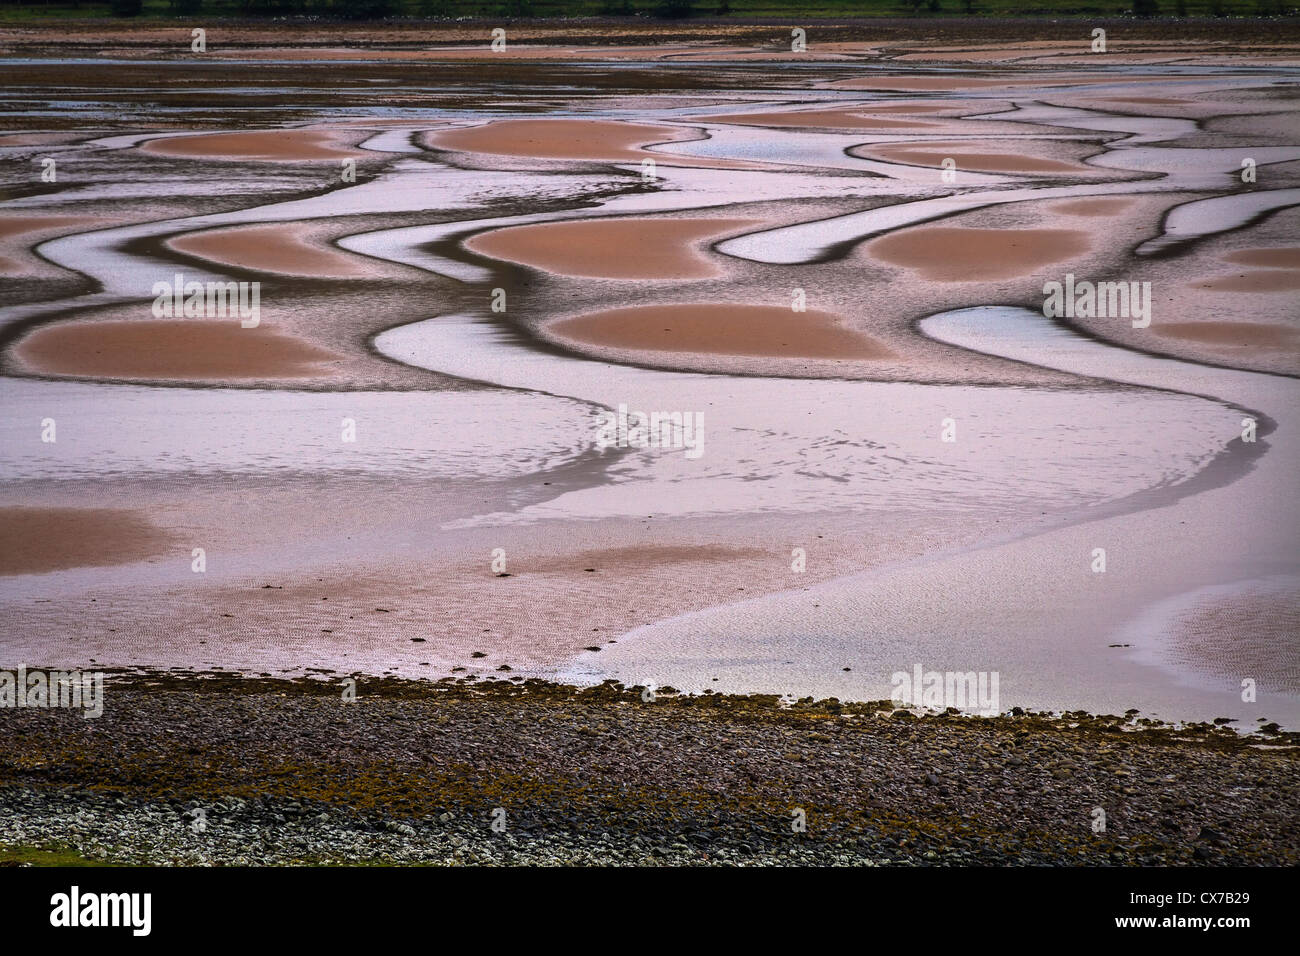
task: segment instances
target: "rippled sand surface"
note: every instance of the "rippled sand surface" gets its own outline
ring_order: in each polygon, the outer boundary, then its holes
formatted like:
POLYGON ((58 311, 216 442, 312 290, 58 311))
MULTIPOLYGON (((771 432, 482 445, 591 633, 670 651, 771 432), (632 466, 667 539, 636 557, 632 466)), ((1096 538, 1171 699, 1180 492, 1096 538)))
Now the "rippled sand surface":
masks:
POLYGON ((221 668, 263 673, 539 676, 873 699, 889 696, 891 674, 915 667, 999 672, 1002 705, 1300 723, 1295 624, 1300 326, 1300 143, 1292 130, 1300 83, 1286 50, 1226 56, 1221 46, 1148 42, 1101 61, 1053 40, 947 48, 829 41, 804 61, 729 34, 661 47, 518 46, 498 62, 468 35, 443 48, 297 48, 277 40, 192 66, 203 103, 178 101, 128 57, 91 63, 45 55, 3 65, 0 218, 0 633, 6 663, 221 668), (156 316, 157 285, 258 282, 261 318, 156 316), (1046 285, 1136 287, 1148 314, 1044 313, 1046 285))

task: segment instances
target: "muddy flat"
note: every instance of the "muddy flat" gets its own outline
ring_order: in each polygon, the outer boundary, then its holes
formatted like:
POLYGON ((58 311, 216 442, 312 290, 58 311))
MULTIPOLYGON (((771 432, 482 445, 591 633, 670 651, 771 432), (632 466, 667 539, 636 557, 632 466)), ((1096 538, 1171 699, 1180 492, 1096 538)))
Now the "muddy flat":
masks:
POLYGON ((1177 720, 1300 721, 1288 636, 1264 614, 1204 638, 1236 595, 1275 602, 1296 575, 1294 510, 1254 504, 1287 500, 1296 465, 1289 418, 1300 368, 1295 308, 1300 151, 1286 125, 1298 97, 1290 35, 1232 22, 1217 36, 1170 36, 1141 23, 1103 59, 1041 25, 970 24, 960 40, 920 38, 892 20, 814 34, 806 59, 752 25, 693 23, 651 43, 647 26, 517 24, 501 57, 476 25, 445 25, 423 36, 402 25, 322 25, 310 45, 298 24, 214 26, 209 59, 191 58, 163 28, 69 27, 58 50, 43 33, 3 28, 5 192, 0 213, 5 464, 0 503, 22 519, 0 618, 24 659, 301 674, 310 668, 412 678, 534 677, 573 683, 668 681, 683 689, 884 699, 898 670, 963 668, 1002 675, 1000 707, 1137 711, 1177 720), (153 314, 154 287, 184 281, 257 284, 265 321, 246 329, 235 316, 153 314), (205 98, 178 105, 149 59, 182 62, 205 98), (1230 667, 1250 667, 1265 696, 1245 702, 1230 667), (164 645, 122 637, 143 620, 175 637, 164 645), (222 555, 200 575, 189 567, 194 546, 222 555), (654 444, 635 442, 640 420, 657 422, 654 444), (48 153, 61 176, 39 180, 48 153))

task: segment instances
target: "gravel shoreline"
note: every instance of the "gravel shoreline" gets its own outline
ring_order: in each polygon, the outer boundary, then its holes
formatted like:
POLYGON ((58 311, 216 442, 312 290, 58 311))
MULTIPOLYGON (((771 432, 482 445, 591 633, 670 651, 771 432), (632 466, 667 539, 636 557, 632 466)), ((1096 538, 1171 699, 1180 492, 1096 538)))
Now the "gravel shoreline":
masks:
POLYGON ((893 711, 889 702, 783 701, 767 696, 688 696, 609 684, 581 689, 539 681, 404 681, 357 678, 357 700, 345 703, 340 682, 135 673, 110 676, 103 717, 88 720, 68 710, 0 709, 0 849, 41 846, 64 848, 93 861, 171 865, 380 863, 510 865, 1294 865, 1300 861, 1300 736, 1269 725, 1247 735, 1211 723, 1173 727, 1122 716, 1012 714, 991 718, 893 711))

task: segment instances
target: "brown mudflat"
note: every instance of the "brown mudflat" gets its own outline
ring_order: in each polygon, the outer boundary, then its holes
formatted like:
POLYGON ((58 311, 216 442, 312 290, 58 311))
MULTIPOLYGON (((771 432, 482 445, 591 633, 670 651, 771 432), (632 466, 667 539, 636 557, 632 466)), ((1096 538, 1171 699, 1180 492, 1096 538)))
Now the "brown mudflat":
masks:
POLYGON ((177 251, 202 258, 214 263, 263 272, 318 278, 358 278, 371 275, 373 271, 366 268, 366 260, 325 245, 314 244, 307 238, 303 224, 279 222, 217 229, 174 237, 167 243, 177 251))
POLYGON ((95 567, 130 563, 160 554, 174 544, 172 535, 154 525, 141 512, 127 509, 34 507, 0 507, 0 575, 39 573, 82 567, 95 567))
MULTIPOLYGON (((947 91, 1048 86, 1082 86, 1113 83, 1114 77, 1084 74, 1077 74, 1065 79, 1058 76, 1032 76, 979 77, 962 74, 948 76, 900 75, 855 78, 833 81, 825 85, 831 88, 851 89, 918 91, 947 91)), ((1151 81, 1151 77, 1130 77, 1130 82, 1151 81)))
POLYGON ((1031 276, 1041 267, 1069 260, 1088 251, 1091 244, 1087 233, 1069 229, 987 229, 940 226, 919 226, 901 230, 871 241, 865 247, 866 253, 873 259, 908 268, 928 279, 944 282, 990 281, 1031 276))
POLYGON ((718 168, 756 168, 751 163, 682 156, 645 150, 645 146, 695 139, 693 131, 680 127, 601 120, 550 119, 512 119, 492 122, 478 126, 437 131, 425 134, 424 141, 439 149, 541 159, 634 162, 652 159, 657 163, 718 168))
POLYGON ((547 223, 511 227, 478 234, 465 243, 473 252, 568 276, 620 279, 668 279, 681 280, 707 278, 721 274, 722 270, 698 248, 706 241, 760 223, 756 220, 691 218, 687 219, 623 218, 547 223))
POLYGON ((905 164, 941 168, 945 159, 953 159, 957 170, 997 173, 1075 173, 1088 172, 1089 168, 1080 164, 1014 152, 974 151, 959 142, 944 143, 881 145, 866 147, 856 147, 849 151, 855 155, 867 156, 905 164))
POLYGON ((1116 215, 1122 212, 1132 205, 1132 200, 1127 198, 1119 197, 1117 198, 1088 198, 1059 202, 1052 205, 1051 210, 1057 213, 1076 216, 1107 216, 1116 215))
POLYGON ((1215 346, 1227 346, 1261 348, 1300 348, 1300 330, 1280 324, 1239 321, 1228 322, 1210 321, 1154 323, 1151 330, 1160 335, 1215 346))
POLYGON ((594 346, 639 351, 694 352, 725 355, 856 360, 878 360, 893 357, 893 353, 878 341, 843 327, 834 314, 812 310, 797 313, 786 307, 730 303, 641 306, 608 310, 562 320, 549 325, 547 331, 560 338, 594 346))
POLYGON ((287 129, 266 131, 217 133, 162 138, 149 141, 138 147, 145 152, 163 156, 209 159, 284 161, 324 161, 358 157, 364 155, 342 145, 337 134, 329 130, 287 129))
POLYGON ((1300 247, 1279 247, 1244 249, 1235 251, 1224 256, 1224 261, 1267 268, 1300 269, 1300 247))
POLYGON ((13 349, 18 360, 30 370, 48 374, 93 377, 161 380, 208 380, 312 377, 329 374, 324 364, 340 357, 299 339, 273 331, 265 325, 244 329, 237 319, 219 320, 181 319, 131 321, 69 322, 41 327, 21 340, 13 349))
POLYGON ((29 249, 38 242, 66 233, 71 233, 85 226, 91 226, 109 220, 93 216, 43 215, 0 215, 0 274, 11 275, 23 274, 32 268, 35 260, 29 249))
POLYGON ((926 128, 936 124, 919 121, 877 118, 865 114, 875 111, 869 108, 851 109, 826 109, 735 114, 722 114, 694 117, 701 120, 728 124, 800 128, 819 128, 876 130, 926 128))
POLYGON ((1228 292, 1241 293, 1262 292, 1279 293, 1300 290, 1300 271, 1276 269, 1261 269, 1232 275, 1212 278, 1196 283, 1195 288, 1213 292, 1228 292))
POLYGON ((71 228, 100 221, 98 217, 88 216, 42 215, 9 215, 0 216, 0 240, 22 237, 31 234, 36 234, 49 230, 59 230, 65 228, 71 228))
POLYGON ((537 158, 639 161, 647 155, 641 147, 649 144, 676 141, 689 138, 688 131, 674 127, 593 120, 544 119, 500 120, 480 126, 439 131, 426 135, 430 144, 443 149, 537 158))

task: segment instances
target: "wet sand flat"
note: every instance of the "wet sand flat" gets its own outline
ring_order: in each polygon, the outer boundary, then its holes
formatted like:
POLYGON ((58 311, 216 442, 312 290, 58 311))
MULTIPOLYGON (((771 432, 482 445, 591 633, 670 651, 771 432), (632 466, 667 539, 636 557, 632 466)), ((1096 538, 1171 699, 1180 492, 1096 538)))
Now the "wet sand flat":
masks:
POLYGON ((313 377, 328 374, 324 364, 338 359, 337 355, 298 339, 272 331, 269 327, 242 328, 238 320, 148 320, 133 321, 65 322, 41 327, 20 340, 13 350, 16 357, 27 369, 43 374, 147 380, 209 380, 313 377))
POLYGON ((721 275, 722 269, 699 250, 703 243, 760 223, 750 219, 628 219, 597 219, 510 227, 474 236, 464 244, 476 253, 567 276, 621 279, 700 279, 721 275))
POLYGON ((1293 695, 1300 692, 1300 643, 1287 638, 1300 632, 1300 590, 1293 579, 1276 582, 1266 582, 1264 586, 1245 589, 1220 588, 1211 593, 1191 596, 1171 619, 1162 655, 1173 665, 1183 667, 1209 681, 1240 682, 1239 674, 1255 674, 1267 690, 1293 695), (1225 633, 1237 634, 1232 642, 1222 640, 1225 633))
MULTIPOLYGON (((673 687, 726 689, 730 674, 764 687, 786 686, 809 655, 821 658, 793 694, 842 694, 858 683, 860 671, 881 675, 879 687, 887 687, 888 661, 953 661, 1003 658, 1003 687, 1038 682, 1049 697, 1083 669, 1106 675, 1101 707, 1116 708, 1132 697, 1164 698, 1152 708, 1167 717, 1215 708, 1237 722, 1263 717, 1254 701, 1241 701, 1238 681, 1213 683, 1167 682, 1172 673, 1145 662, 1163 609, 1152 619, 1134 613, 1149 609, 1151 592, 1179 596, 1207 581, 1236 582, 1263 573, 1294 577, 1294 517, 1269 508, 1244 533, 1234 502, 1270 499, 1293 483, 1293 423, 1280 421, 1273 451, 1235 456, 1237 445, 1217 455, 1221 465, 1238 470, 1236 478, 1215 477, 1215 468, 1201 470, 1181 492, 1138 495, 1134 510, 1097 509, 1070 522, 928 561, 893 566, 885 576, 870 575, 733 605, 645 628, 580 667, 590 680, 627 679, 653 660, 661 662, 673 687), (1089 571, 1090 549, 1123 540, 1125 573, 1089 571), (960 609, 961 640, 954 640, 954 606, 934 593, 950 593, 959 579, 961 593, 985 593, 960 609), (841 638, 835 639, 830 608, 840 590, 841 638), (1025 609, 1043 606, 1050 594, 1050 626, 1025 609), (1012 662, 1035 644, 1041 649, 1034 665, 1012 662), (1017 655, 1002 656, 1008 632, 1019 634, 1017 655), (841 661, 853 671, 835 674, 841 661), (1215 578, 1215 564, 1228 577, 1215 578), (910 613, 924 620, 908 624, 910 613), (912 579, 903 586, 894 575, 912 579)), ((1297 395, 1294 381, 1125 353, 1044 322, 1034 310, 1020 309, 999 329, 995 308, 936 317, 954 324, 934 330, 935 319, 922 324, 944 339, 1063 365, 1125 381, 1208 389, 1212 395, 1236 384, 1247 407, 1276 407, 1297 395)), ((1240 412, 1213 399, 1187 421, 1223 419, 1224 433, 1239 428, 1240 412)), ((1276 644, 1285 628, 1249 615, 1264 625, 1247 640, 1276 644)), ((1269 699, 1268 708, 1295 721, 1294 691, 1269 699)), ((1232 646, 1219 660, 1238 659, 1239 635, 1219 633, 1218 640, 1232 646)), ((1285 662, 1294 655, 1275 652, 1270 659, 1285 662)))
POLYGON ((569 339, 610 348, 640 351, 699 352, 717 354, 855 360, 879 360, 893 356, 882 344, 842 326, 835 315, 813 310, 797 313, 788 308, 733 303, 705 304, 657 305, 615 309, 553 322, 546 331, 560 339, 569 339))
POLYGON ((87 508, 25 507, 0 507, 0 575, 37 574, 82 567, 97 567, 132 563, 156 556, 174 545, 175 537, 151 523, 145 512, 126 509, 87 508))

